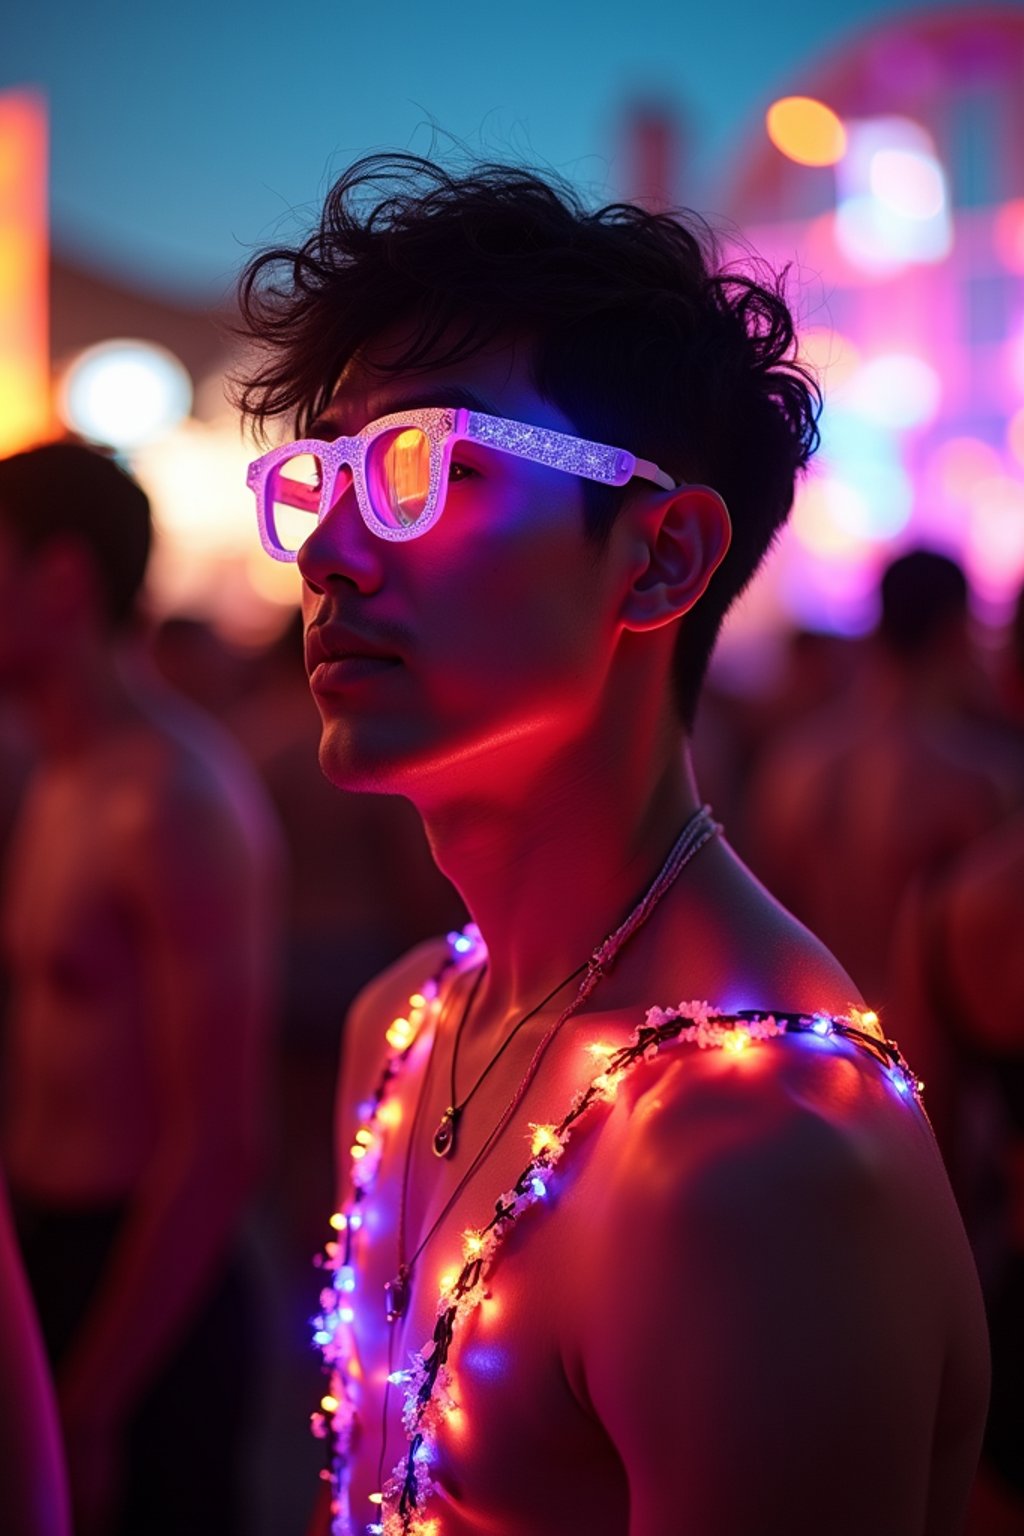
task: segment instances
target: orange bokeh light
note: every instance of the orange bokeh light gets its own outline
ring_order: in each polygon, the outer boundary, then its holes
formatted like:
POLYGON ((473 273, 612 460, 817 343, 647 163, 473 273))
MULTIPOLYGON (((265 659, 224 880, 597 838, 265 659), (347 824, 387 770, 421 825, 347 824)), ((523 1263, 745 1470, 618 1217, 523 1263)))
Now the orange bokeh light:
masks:
POLYGON ((797 163, 808 166, 825 166, 837 163, 846 152, 847 136, 842 123, 836 113, 822 102, 802 95, 778 99, 768 108, 765 121, 769 139, 781 153, 797 163))

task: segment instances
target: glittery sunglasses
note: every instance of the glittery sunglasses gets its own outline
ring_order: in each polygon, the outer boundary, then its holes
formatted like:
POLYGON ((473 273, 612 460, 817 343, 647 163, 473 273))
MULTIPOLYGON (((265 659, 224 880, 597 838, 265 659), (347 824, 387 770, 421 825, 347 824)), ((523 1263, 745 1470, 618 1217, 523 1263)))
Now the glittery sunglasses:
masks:
POLYGON ((366 425, 356 436, 326 441, 305 439, 273 449, 249 465, 246 481, 256 496, 259 533, 265 551, 276 560, 294 561, 302 544, 352 485, 363 521, 372 533, 385 540, 406 541, 423 536, 438 519, 444 507, 453 445, 463 439, 516 457, 605 484, 619 486, 638 476, 668 491, 677 483, 652 463, 625 451, 567 434, 471 410, 433 407, 388 414, 366 425))

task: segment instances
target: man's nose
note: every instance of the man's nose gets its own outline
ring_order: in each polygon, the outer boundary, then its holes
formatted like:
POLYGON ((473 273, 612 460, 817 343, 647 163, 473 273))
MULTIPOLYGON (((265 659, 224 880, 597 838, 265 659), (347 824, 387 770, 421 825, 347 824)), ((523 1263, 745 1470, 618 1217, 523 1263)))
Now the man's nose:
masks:
POLYGON ((306 584, 316 591, 325 591, 331 582, 348 581, 365 595, 377 590, 383 582, 384 570, 385 542, 372 534, 363 521, 349 474, 342 469, 332 507, 300 548, 297 555, 299 570, 306 584))

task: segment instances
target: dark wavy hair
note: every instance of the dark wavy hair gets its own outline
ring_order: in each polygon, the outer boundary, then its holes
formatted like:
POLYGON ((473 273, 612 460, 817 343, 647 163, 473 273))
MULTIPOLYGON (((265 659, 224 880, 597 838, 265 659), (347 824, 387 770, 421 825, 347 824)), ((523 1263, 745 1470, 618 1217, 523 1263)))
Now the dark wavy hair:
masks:
POLYGON ((0 524, 8 530, 23 554, 33 555, 58 538, 71 538, 85 548, 95 570, 102 614, 111 631, 127 628, 134 619, 137 600, 145 575, 151 541, 151 518, 149 500, 139 485, 104 450, 70 439, 47 443, 0 460, 0 524))
MULTIPOLYGON (((272 419, 286 415, 300 437, 326 406, 340 374, 357 349, 395 321, 411 322, 410 344, 388 367, 397 374, 469 358, 505 333, 531 341, 534 384, 585 436, 614 444, 658 463, 676 478, 713 485, 724 497, 734 522, 732 546, 699 603, 681 621, 675 664, 676 701, 681 720, 692 727, 700 686, 725 613, 759 566, 791 508, 796 476, 817 447, 821 396, 812 374, 797 360, 794 327, 781 276, 752 261, 748 270, 723 265, 714 233, 693 213, 653 213, 624 202, 589 210, 572 187, 534 171, 500 164, 477 164, 458 174, 413 154, 364 157, 344 173, 327 196, 319 227, 298 247, 277 246, 253 256, 240 278, 241 335, 256 346, 235 382, 235 400, 261 436, 272 419)), ((600 546, 627 491, 584 482, 586 532, 600 546)))

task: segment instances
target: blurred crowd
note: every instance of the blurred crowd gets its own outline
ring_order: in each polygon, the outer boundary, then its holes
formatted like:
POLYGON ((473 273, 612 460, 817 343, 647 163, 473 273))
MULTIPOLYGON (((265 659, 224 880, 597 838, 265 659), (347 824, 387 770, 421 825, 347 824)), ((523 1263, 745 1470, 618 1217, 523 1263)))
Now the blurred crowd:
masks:
MULTIPOLYGON (((148 550, 143 539, 118 593, 102 586, 103 542, 71 524, 29 538, 0 517, 0 851, 3 861, 3 1162, 11 1210, 0 1204, 0 1315, 23 1320, 0 1336, 0 1367, 62 1437, 33 1442, 56 1490, 64 1455, 79 1536, 132 1532, 301 1533, 315 1493, 319 1453, 303 1426, 320 1388, 305 1322, 316 1303, 310 1262, 333 1206, 332 1104, 344 1012, 361 985, 412 944, 464 920, 458 896, 433 866, 417 816, 405 801, 337 792, 317 768, 318 718, 306 684, 298 614, 260 654, 232 650, 205 622, 182 615, 144 632, 131 615, 148 550), (24 1274, 41 1324, 34 1332, 24 1274)), ((917 1072, 981 1273, 993 1340, 993 1399, 972 1536, 1024 1529, 1024 661, 1024 602, 1004 634, 974 626, 964 574, 948 557, 924 550, 901 555, 881 576, 879 626, 862 640, 803 632, 787 637, 775 676, 758 691, 710 683, 695 741, 698 780, 735 846, 770 890, 836 953, 917 1072)), ((14 1508, 13 1536, 65 1536, 67 1512, 58 1495, 47 1513, 14 1508)), ((36 1474, 10 1423, 1 1435, 27 1486, 36 1474)), ((5 511, 33 491, 0 476, 5 511)), ((57 451, 47 474, 82 474, 57 451)), ((98 500, 131 495, 128 481, 101 488, 98 500)))

